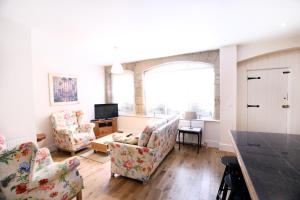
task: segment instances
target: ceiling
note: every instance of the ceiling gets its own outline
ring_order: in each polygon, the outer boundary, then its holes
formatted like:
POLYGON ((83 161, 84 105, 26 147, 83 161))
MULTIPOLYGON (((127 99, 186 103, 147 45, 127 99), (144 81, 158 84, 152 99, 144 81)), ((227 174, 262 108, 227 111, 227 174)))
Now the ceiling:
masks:
POLYGON ((233 44, 242 44, 251 42, 290 37, 300 33, 300 0, 294 0, 219 0, 154 0, 148 1, 142 0, 28 0, 0 0, 0 15, 31 27, 34 33, 36 29, 40 33, 47 33, 48 37, 59 38, 72 48, 80 49, 85 56, 100 65, 112 64, 113 60, 113 46, 119 47, 120 61, 125 62, 205 50, 214 49, 233 44))

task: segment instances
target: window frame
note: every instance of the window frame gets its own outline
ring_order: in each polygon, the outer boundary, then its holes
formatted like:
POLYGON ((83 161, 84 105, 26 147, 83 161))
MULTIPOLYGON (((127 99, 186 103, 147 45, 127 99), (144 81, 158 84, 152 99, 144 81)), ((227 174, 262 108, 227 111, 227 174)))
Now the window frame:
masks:
MULTIPOLYGON (((144 103, 146 115, 152 115, 154 114, 155 116, 166 115, 171 114, 167 112, 168 108, 168 104, 167 103, 163 103, 164 112, 163 114, 159 113, 155 113, 149 112, 149 110, 147 100, 147 81, 146 74, 150 72, 157 73, 159 73, 160 69, 164 68, 165 67, 172 67, 172 65, 180 64, 183 65, 187 64, 188 65, 203 65, 202 69, 204 69, 208 68, 213 70, 213 86, 212 90, 213 94, 213 99, 211 103, 212 108, 210 117, 207 117, 213 119, 215 116, 216 107, 215 100, 216 95, 215 90, 215 71, 214 64, 205 62, 197 61, 178 61, 174 62, 168 62, 154 66, 148 69, 143 72, 144 82, 144 86, 145 86, 143 90, 144 99, 144 103)), ((164 71, 163 69, 162 72, 169 72, 168 70, 164 71)), ((189 68, 186 69, 192 70, 193 67, 189 68)), ((177 112, 181 114, 182 110, 177 112)), ((201 114, 201 111, 199 114, 197 111, 197 115, 201 114)), ((184 70, 183 67, 179 70, 184 70)), ((196 66, 195 68, 197 70, 198 70, 196 66)), ((178 70, 173 70, 176 71, 178 70)), ((191 107, 193 106, 188 106, 191 107)))
POLYGON ((123 73, 119 74, 115 74, 111 73, 111 101, 114 103, 118 103, 119 106, 121 104, 117 102, 115 102, 114 97, 115 96, 114 93, 114 76, 120 76, 130 74, 132 78, 132 83, 133 89, 132 87, 133 93, 133 97, 132 97, 133 99, 132 104, 133 108, 132 111, 124 111, 120 110, 120 106, 117 107, 119 107, 118 110, 119 114, 126 114, 124 115, 129 114, 134 114, 136 113, 135 104, 135 85, 134 81, 135 81, 134 71, 130 70, 124 70, 123 73))

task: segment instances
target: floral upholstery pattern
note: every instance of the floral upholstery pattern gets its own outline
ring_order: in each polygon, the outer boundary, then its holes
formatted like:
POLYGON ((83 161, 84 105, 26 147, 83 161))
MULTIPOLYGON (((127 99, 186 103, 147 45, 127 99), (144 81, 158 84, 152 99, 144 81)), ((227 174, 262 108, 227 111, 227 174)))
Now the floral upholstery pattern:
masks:
POLYGON ((81 132, 79 133, 75 133, 73 134, 73 138, 75 143, 75 147, 76 149, 80 149, 82 147, 88 146, 93 138, 91 137, 89 132, 81 132))
POLYGON ((137 134, 133 134, 129 136, 126 136, 130 133, 113 133, 112 135, 113 141, 123 143, 136 145, 138 144, 139 136, 137 134))
POLYGON ((111 157, 111 173, 115 173, 124 176, 142 181, 147 181, 155 170, 165 157, 172 149, 174 146, 176 141, 177 129, 179 121, 178 116, 176 118, 164 124, 153 131, 153 133, 151 134, 149 142, 146 147, 142 147, 138 145, 134 145, 115 142, 110 143, 111 157), (151 142, 153 144, 148 144, 151 142))
POLYGON ((146 147, 151 136, 152 132, 160 126, 166 123, 167 121, 167 119, 162 119, 158 121, 153 123, 154 124, 148 125, 146 126, 141 134, 139 138, 138 145, 139 146, 146 147))
POLYGON ((111 144, 110 148, 112 152, 111 159, 111 172, 114 173, 131 178, 137 179, 143 181, 148 180, 151 172, 154 165, 154 161, 156 153, 155 150, 144 147, 140 147, 136 145, 133 145, 115 142, 111 144))
MULTIPOLYGON (((4 150, 6 149, 5 138, 4 136, 0 135, 0 153, 4 150)), ((5 200, 5 197, 0 188, 0 200, 5 200)))
POLYGON ((179 118, 173 120, 167 124, 161 127, 154 131, 147 145, 148 148, 158 149, 154 166, 154 169, 162 162, 165 157, 174 146, 176 142, 177 130, 179 122, 179 118))
POLYGON ((19 200, 28 199, 53 199, 57 200, 66 199, 72 199, 75 195, 83 189, 83 181, 76 168, 80 164, 79 160, 75 157, 66 160, 58 163, 53 162, 48 149, 44 148, 38 150, 34 143, 28 142, 29 143, 24 143, 15 147, 3 150, 0 154, 0 184, 1 190, 6 199, 15 199, 19 200))
POLYGON ((59 148, 67 151, 74 152, 83 148, 89 145, 91 141, 95 139, 95 136, 93 131, 94 125, 93 123, 89 123, 83 124, 81 123, 83 114, 81 111, 59 111, 51 115, 51 120, 53 128, 53 135, 56 146, 59 148))
POLYGON ((6 149, 5 138, 5 137, 0 135, 0 152, 5 149, 6 149))

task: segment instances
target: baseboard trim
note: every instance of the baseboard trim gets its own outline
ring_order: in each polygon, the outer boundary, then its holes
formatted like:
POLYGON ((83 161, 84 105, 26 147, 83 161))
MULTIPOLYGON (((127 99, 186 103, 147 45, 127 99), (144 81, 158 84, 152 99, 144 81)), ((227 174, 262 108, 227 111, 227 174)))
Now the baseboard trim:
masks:
MULTIPOLYGON (((216 148, 219 148, 219 143, 217 141, 211 140, 205 140, 203 141, 202 141, 201 145, 204 146, 216 148)), ((199 143, 192 141, 194 142, 185 142, 185 144, 192 145, 196 145, 199 143)), ((177 143, 179 143, 177 139, 176 142, 177 143)), ((181 139, 181 143, 183 142, 181 139)))
POLYGON ((206 143, 208 147, 219 148, 219 144, 218 141, 212 140, 205 140, 204 143, 206 143))
POLYGON ((235 152, 233 146, 230 144, 223 143, 219 143, 219 150, 224 151, 231 152, 235 152))

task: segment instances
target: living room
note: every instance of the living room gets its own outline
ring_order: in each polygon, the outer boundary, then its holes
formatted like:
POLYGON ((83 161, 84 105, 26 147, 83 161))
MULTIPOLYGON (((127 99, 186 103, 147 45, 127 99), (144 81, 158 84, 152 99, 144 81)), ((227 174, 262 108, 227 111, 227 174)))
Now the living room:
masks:
MULTIPOLYGON (((0 88, 1 96, 0 135, 5 138, 5 146, 9 149, 27 142, 33 142, 38 149, 49 149, 49 156, 47 150, 42 153, 51 157, 56 162, 74 161, 85 186, 80 194, 83 199, 216 199, 226 166, 221 159, 225 157, 236 156, 247 191, 242 190, 254 199, 294 199, 298 196, 290 189, 291 196, 285 196, 283 185, 278 186, 278 192, 271 196, 263 186, 257 188, 257 177, 252 178, 253 174, 239 144, 235 142, 236 135, 229 130, 284 133, 286 137, 299 134, 300 128, 298 120, 300 94, 298 88, 300 77, 300 25, 299 2, 292 0, 284 1, 233 1, 225 2, 217 1, 153 2, 137 1, 40 1, 0 0, 0 7, 0 67, 0 88), (165 120, 162 126, 169 130, 158 129, 151 134, 164 134, 174 129, 171 142, 165 149, 157 151, 165 152, 151 168, 151 175, 145 180, 139 177, 137 181, 129 175, 113 172, 111 161, 115 154, 114 150, 108 149, 108 155, 102 152, 95 152, 89 157, 82 155, 91 150, 91 145, 77 151, 67 151, 59 150, 51 117, 54 113, 67 111, 83 113, 82 123, 95 124, 95 105, 107 105, 118 103, 118 114, 114 136, 127 135, 140 139, 145 127, 165 120), (76 80, 76 99, 59 102, 55 96, 56 77, 76 80), (183 126, 202 130, 198 135, 184 134, 185 138, 179 135, 183 126), (273 109, 275 97, 280 98, 280 110, 273 109), (264 76, 269 78, 264 88, 255 81, 264 80, 264 76), (121 67, 122 73, 113 73, 113 67, 121 67), (270 105, 267 109, 261 110, 263 103, 270 105), (274 97, 262 98, 264 93, 274 97), (254 102, 258 98, 262 99, 260 103, 254 102), (36 142, 41 135, 42 141, 36 142), (201 146, 198 153, 198 142, 201 146)), ((25 199, 29 196, 44 199, 62 199, 63 195, 59 189, 50 196, 33 196, 41 192, 32 193, 19 186, 17 196, 6 196, 7 199, 25 199)), ((299 147, 285 138, 286 146, 296 147, 292 152, 284 148, 283 152, 293 169, 299 169, 298 158, 290 158, 295 152, 299 152, 299 147)), ((246 136, 250 148, 260 148, 256 139, 250 140, 250 136, 246 136)), ((260 173, 273 170, 261 164, 261 160, 254 163, 262 165, 260 173)), ((7 171, 0 169, 1 183, 1 190, 7 190, 1 182, 7 171)), ((293 180, 288 185, 300 185, 299 180, 293 180)), ((93 137, 102 139, 92 129, 93 137)), ((152 142, 153 149, 160 146, 152 142)), ((225 196, 223 187, 220 194, 225 196)), ((28 180, 26 188, 32 183, 28 180)), ((73 198, 70 194, 66 199, 73 198)), ((294 177, 299 177, 295 171, 294 177)))

